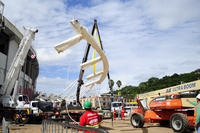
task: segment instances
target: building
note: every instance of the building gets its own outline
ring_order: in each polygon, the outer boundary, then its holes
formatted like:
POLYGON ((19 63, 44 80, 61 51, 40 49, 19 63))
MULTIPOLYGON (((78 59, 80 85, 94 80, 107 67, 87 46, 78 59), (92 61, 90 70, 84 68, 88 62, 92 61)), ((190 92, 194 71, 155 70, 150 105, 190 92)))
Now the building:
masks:
MULTIPOLYGON (((22 33, 8 20, 3 16, 0 13, 0 89, 3 84, 7 73, 10 67, 14 57, 18 49, 20 42, 23 37, 22 33)), ((36 80, 38 76, 39 72, 39 66, 35 51, 32 47, 29 51, 25 61, 22 69, 19 75, 18 94, 21 94, 26 95, 31 99, 32 99, 36 88, 36 80)))
MULTIPOLYGON (((99 108, 101 106, 103 108, 110 108, 112 99, 111 94, 103 94, 99 96, 93 96, 86 98, 87 97, 80 98, 80 102, 83 106, 83 103, 87 100, 88 100, 92 103, 92 107, 95 108, 99 108)), ((134 100, 134 99, 122 97, 123 96, 114 95, 113 97, 113 101, 118 101, 124 103, 129 102, 133 102, 134 100)))

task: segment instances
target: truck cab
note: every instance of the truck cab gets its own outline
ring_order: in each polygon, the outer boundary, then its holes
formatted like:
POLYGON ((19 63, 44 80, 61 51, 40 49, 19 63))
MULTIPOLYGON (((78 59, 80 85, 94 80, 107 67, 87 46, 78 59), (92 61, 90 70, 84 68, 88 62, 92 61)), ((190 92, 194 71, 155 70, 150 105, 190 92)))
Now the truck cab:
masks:
POLYGON ((41 112, 42 112, 38 107, 38 101, 31 101, 30 104, 30 108, 32 116, 33 115, 37 115, 41 112))
POLYGON ((112 102, 111 105, 111 111, 113 112, 115 108, 116 112, 119 112, 120 111, 122 106, 122 102, 112 102))
POLYGON ((125 107, 125 116, 127 116, 131 115, 133 109, 136 109, 138 106, 137 102, 128 102, 126 103, 124 109, 125 107))
POLYGON ((16 108, 30 108, 29 100, 27 96, 23 95, 19 95, 17 98, 17 104, 16 108))

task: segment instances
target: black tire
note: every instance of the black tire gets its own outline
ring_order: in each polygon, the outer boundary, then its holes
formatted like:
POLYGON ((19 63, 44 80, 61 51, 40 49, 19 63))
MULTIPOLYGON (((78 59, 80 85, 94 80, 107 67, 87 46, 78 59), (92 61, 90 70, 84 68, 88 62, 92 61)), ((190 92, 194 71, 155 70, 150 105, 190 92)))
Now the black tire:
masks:
POLYGON ((189 121, 185 115, 181 113, 176 113, 172 115, 170 119, 170 125, 172 129, 176 132, 182 133, 186 131, 187 131, 187 130, 189 127, 189 121))
POLYGON ((144 124, 144 116, 142 114, 136 113, 132 115, 130 121, 131 119, 131 123, 133 127, 138 128, 142 128, 144 124))
POLYGON ((27 112, 21 112, 21 114, 19 114, 19 116, 18 120, 17 120, 19 124, 25 124, 29 122, 29 118, 27 114, 25 113, 27 112))

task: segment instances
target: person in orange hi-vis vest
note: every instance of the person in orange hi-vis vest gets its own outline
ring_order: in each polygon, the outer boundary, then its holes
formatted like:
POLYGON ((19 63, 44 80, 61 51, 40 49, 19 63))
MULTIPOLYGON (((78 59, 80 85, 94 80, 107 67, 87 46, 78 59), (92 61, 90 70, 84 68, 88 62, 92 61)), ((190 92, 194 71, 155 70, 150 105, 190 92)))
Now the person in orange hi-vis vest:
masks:
POLYGON ((125 120, 124 114, 125 112, 124 106, 123 108, 122 106, 121 113, 122 120, 125 120))
POLYGON ((116 120, 116 110, 114 108, 113 115, 113 119, 116 120))

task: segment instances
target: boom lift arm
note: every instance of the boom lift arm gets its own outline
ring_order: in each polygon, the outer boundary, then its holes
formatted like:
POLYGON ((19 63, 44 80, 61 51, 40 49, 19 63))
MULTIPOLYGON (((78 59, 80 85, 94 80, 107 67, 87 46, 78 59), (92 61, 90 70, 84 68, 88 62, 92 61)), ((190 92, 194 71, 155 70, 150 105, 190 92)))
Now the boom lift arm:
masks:
POLYGON ((136 102, 139 104, 137 105, 141 108, 143 115, 145 112, 146 111, 139 98, 139 95, 136 96, 136 102))

